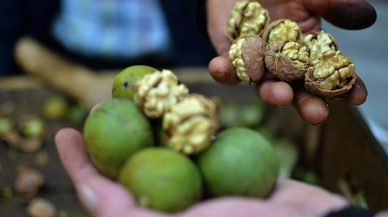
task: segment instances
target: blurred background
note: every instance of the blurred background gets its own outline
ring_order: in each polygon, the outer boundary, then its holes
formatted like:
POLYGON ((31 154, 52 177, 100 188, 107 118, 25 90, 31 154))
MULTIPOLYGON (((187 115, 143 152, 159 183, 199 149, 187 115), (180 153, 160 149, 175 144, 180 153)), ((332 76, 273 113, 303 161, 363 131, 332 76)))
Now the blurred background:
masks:
MULTIPOLYGON (((388 2, 381 0, 368 1, 377 9, 377 22, 371 27, 364 30, 350 31, 337 28, 323 20, 323 29, 332 34, 344 55, 352 58, 356 66, 356 72, 364 81, 369 93, 366 104, 352 108, 359 112, 353 113, 341 107, 340 102, 331 103, 330 118, 323 126, 312 127, 304 124, 291 106, 284 108, 268 108, 257 99, 252 87, 245 84, 229 87, 216 84, 208 74, 207 65, 216 54, 208 39, 203 25, 198 25, 204 17, 196 17, 197 1, 149 0, 114 1, 76 0, 0 0, 0 138, 0 216, 26 216, 32 205, 43 207, 50 216, 88 216, 79 203, 71 182, 61 165, 54 143, 54 135, 61 127, 72 127, 80 130, 90 108, 97 103, 110 98, 112 82, 119 71, 131 65, 147 65, 160 69, 172 69, 191 90, 209 96, 220 96, 224 102, 224 108, 221 114, 224 128, 239 126, 249 127, 265 134, 278 148, 278 153, 285 162, 284 176, 298 179, 339 191, 360 206, 381 207, 388 205, 388 198, 383 196, 377 201, 373 190, 358 183, 344 181, 340 161, 335 165, 325 163, 322 156, 330 155, 330 159, 343 159, 344 150, 363 150, 349 155, 348 162, 362 162, 357 154, 366 153, 380 160, 371 144, 377 139, 378 145, 388 151, 388 104, 386 79, 388 82, 388 47, 386 41, 388 33, 388 2), (332 152, 319 148, 317 144, 338 148, 337 142, 347 144, 332 152), (323 166, 321 171, 316 169, 317 158, 323 166), (341 175, 334 178, 335 169, 341 170, 341 175), (337 186, 337 178, 341 178, 341 186, 337 186), (44 198, 43 201, 33 201, 37 198, 44 198), (367 137, 371 131, 375 137, 367 137), (350 183, 347 188, 342 182, 350 183), (360 191, 365 188, 368 192, 360 191)), ((380 161, 375 161, 377 170, 370 170, 375 164, 369 164, 359 171, 372 171, 377 180, 388 180, 386 169, 380 161)), ((371 175, 353 173, 345 174, 350 179, 355 174, 366 178, 371 175)), ((388 192, 388 184, 381 181, 383 187, 388 192)), ((385 154, 383 160, 388 165, 385 154)))
POLYGON ((356 73, 363 79, 368 91, 368 97, 366 102, 358 108, 365 118, 369 126, 388 153, 388 95, 388 86, 384 83, 388 78, 388 44, 383 42, 388 38, 388 2, 379 0, 366 1, 373 5, 377 12, 377 19, 374 25, 366 29, 353 31, 345 30, 336 27, 324 21, 322 27, 325 30, 331 33, 337 42, 339 49, 343 52, 345 56, 351 57, 356 66, 356 73))

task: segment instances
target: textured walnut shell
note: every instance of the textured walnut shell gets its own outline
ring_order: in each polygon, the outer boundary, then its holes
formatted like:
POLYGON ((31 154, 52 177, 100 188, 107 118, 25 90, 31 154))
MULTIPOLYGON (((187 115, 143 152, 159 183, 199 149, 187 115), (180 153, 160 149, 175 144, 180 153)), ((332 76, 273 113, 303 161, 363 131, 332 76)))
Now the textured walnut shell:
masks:
MULTIPOLYGON (((225 33, 228 39, 233 42, 236 39, 242 36, 241 34, 240 36, 240 27, 235 27, 237 28, 234 33, 234 35, 229 34, 227 30, 225 28, 225 33)), ((266 18, 267 18, 266 22, 262 28, 257 34, 257 35, 261 36, 263 33, 266 27, 270 24, 271 20, 268 10, 263 7, 266 13, 266 18)), ((246 6, 245 6, 246 8, 249 2, 248 2, 246 6)))
POLYGON ((251 79, 252 82, 256 82, 260 80, 262 77, 264 73, 265 69, 264 57, 265 53, 265 43, 263 39, 261 37, 257 36, 247 36, 242 46, 242 52, 246 68, 246 72, 251 79))
POLYGON ((288 82, 294 81, 296 80, 300 80, 304 78, 307 71, 307 64, 305 69, 300 68, 295 66, 294 62, 287 56, 281 54, 282 49, 285 43, 284 41, 279 43, 270 43, 267 48, 265 54, 265 64, 268 70, 276 77, 283 81, 288 82))
MULTIPOLYGON (((328 34, 334 45, 336 49, 337 51, 338 49, 338 45, 336 41, 332 35, 330 33, 326 32, 324 32, 328 34)), ((317 39, 318 34, 322 33, 320 32, 322 31, 311 31, 309 32, 305 35, 312 34, 313 34, 313 38, 316 39, 317 39)))
POLYGON ((314 68, 316 67, 310 67, 307 72, 305 77, 305 81, 304 85, 306 89, 312 93, 312 94, 323 98, 327 98, 329 99, 334 98, 343 99, 345 94, 351 89, 353 84, 354 84, 357 77, 357 74, 354 72, 351 77, 348 78, 348 83, 341 88, 339 89, 331 90, 327 90, 319 88, 319 84, 323 79, 318 79, 314 77, 314 68))
MULTIPOLYGON (((267 42, 268 42, 269 35, 272 29, 278 25, 279 24, 287 20, 288 19, 281 19, 270 22, 266 27, 265 27, 261 36, 264 41, 267 42)), ((303 36, 301 28, 299 30, 299 36, 300 36, 297 41, 300 42, 302 42, 303 38, 303 36)))

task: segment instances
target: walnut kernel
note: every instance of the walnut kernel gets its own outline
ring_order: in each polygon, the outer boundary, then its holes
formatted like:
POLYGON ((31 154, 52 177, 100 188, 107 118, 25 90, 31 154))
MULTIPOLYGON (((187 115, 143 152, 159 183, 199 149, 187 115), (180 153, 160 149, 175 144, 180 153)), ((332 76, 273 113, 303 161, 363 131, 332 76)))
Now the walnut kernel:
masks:
POLYGON ((34 198, 37 194, 39 189, 45 182, 45 178, 42 173, 41 173, 30 165, 22 165, 22 166, 18 168, 18 175, 16 179, 15 185, 15 189, 17 193, 21 196, 24 201, 29 201, 34 198))
POLYGON ((178 102, 189 93, 188 88, 183 84, 179 84, 177 76, 173 72, 169 70, 162 70, 162 73, 156 73, 145 75, 144 78, 138 81, 135 86, 135 95, 134 100, 137 105, 148 117, 153 118, 157 118, 161 117, 165 112, 170 110, 171 106, 178 102))
POLYGON ((236 74, 242 81, 251 82, 256 82, 260 80, 264 73, 264 62, 265 46, 265 42, 259 36, 255 35, 247 35, 237 38, 230 47, 229 54, 229 58, 236 70, 236 74))
POLYGON ((265 27, 269 22, 270 20, 268 12, 265 8, 263 8, 259 2, 247 1, 243 1, 241 2, 237 2, 232 12, 227 24, 226 33, 231 40, 233 40, 241 36, 251 34, 260 35, 265 27))
POLYGON ((213 101, 199 94, 191 94, 172 107, 170 111, 165 113, 163 117, 163 128, 166 132, 168 146, 172 149, 187 155, 198 153, 207 148, 210 144, 212 135, 215 134, 219 127, 219 122, 216 113, 216 106, 213 101))
POLYGON ((278 42, 288 41, 295 42, 299 42, 299 43, 303 42, 303 37, 301 28, 300 28, 296 22, 289 20, 285 20, 284 19, 280 20, 274 21, 269 24, 264 31, 262 36, 265 42, 269 43, 278 42))
POLYGON ((334 50, 334 51, 338 50, 338 47, 336 42, 332 36, 332 35, 322 30, 321 32, 311 32, 307 34, 304 38, 304 44, 309 47, 310 53, 310 66, 312 66, 316 64, 322 57, 322 53, 330 50, 334 50))
POLYGON ((305 87, 314 94, 322 97, 329 98, 333 98, 344 94, 350 90, 356 78, 355 70, 355 66, 352 62, 351 58, 344 56, 341 51, 328 50, 322 54, 322 58, 314 67, 310 67, 306 75, 305 82, 305 87))

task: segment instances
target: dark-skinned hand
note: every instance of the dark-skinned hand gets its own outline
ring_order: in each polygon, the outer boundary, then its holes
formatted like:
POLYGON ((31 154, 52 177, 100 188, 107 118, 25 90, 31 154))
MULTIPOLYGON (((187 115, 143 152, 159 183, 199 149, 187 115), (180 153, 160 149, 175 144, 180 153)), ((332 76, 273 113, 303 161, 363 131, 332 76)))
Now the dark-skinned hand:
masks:
MULTIPOLYGON (((260 0, 261 5, 268 10, 272 21, 279 19, 289 19, 298 23, 304 33, 314 30, 321 30, 321 17, 337 27, 354 30, 366 28, 374 24, 377 15, 375 10, 370 4, 363 0, 326 0, 322 1, 318 0, 260 0)), ((295 107, 302 119, 309 124, 317 125, 325 122, 329 113, 329 109, 325 100, 319 97, 314 96, 304 88, 303 82, 296 82, 289 84, 278 80, 267 71, 261 80, 255 84, 256 92, 259 98, 268 105, 281 107, 286 106, 292 103, 295 107)), ((208 20, 207 27, 209 36, 214 47, 219 56, 214 58, 209 64, 209 71, 214 80, 222 84, 229 85, 235 85, 241 82, 235 73, 234 67, 228 57, 228 54, 231 42, 226 36, 225 31, 230 14, 235 4, 239 0, 207 0, 207 14, 208 20)), ((355 105, 363 104, 366 100, 367 96, 367 90, 362 80, 358 77, 352 88, 347 94, 344 100, 347 103, 355 105)))

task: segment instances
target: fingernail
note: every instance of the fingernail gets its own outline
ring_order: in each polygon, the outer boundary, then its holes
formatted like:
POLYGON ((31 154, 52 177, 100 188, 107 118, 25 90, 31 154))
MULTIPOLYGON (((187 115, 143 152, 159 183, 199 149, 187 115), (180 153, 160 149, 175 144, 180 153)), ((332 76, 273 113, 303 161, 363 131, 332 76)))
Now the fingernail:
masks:
POLYGON ((99 103, 94 106, 92 108, 90 112, 91 113, 101 105, 103 104, 101 103, 99 103))
POLYGON ((216 77, 219 78, 226 78, 227 77, 225 72, 220 73, 216 73, 212 72, 211 74, 216 77))
POLYGON ((98 206, 98 199, 96 194, 91 187, 85 184, 81 184, 78 188, 79 193, 79 197, 80 199, 89 211, 93 213, 94 211, 98 206))

